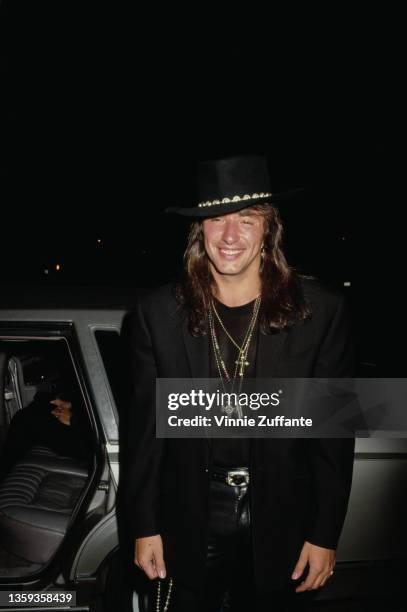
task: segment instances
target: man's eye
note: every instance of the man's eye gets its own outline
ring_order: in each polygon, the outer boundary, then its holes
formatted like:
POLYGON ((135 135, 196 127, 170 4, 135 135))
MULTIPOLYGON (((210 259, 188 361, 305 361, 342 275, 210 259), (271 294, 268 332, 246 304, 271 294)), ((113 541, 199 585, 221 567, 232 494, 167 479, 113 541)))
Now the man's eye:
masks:
POLYGON ((245 224, 253 225, 253 221, 251 219, 247 218, 248 219, 244 219, 241 221, 245 224))

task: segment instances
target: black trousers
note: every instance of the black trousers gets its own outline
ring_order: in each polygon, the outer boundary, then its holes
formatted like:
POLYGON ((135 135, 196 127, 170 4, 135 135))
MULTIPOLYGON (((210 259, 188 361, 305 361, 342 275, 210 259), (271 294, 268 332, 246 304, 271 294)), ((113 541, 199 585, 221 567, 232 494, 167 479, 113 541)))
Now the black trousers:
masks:
MULTIPOLYGON (((170 597, 169 612, 253 612, 257 611, 290 612, 296 610, 305 610, 303 598, 304 594, 295 594, 294 585, 288 584, 285 588, 264 594, 256 593, 252 563, 252 546, 250 512, 250 485, 234 486, 213 480, 211 484, 211 507, 209 537, 207 551, 204 587, 199 591, 192 590, 175 580, 170 597)), ((149 611, 155 612, 156 606, 157 580, 151 583, 149 611)), ((161 582, 161 611, 163 609, 169 581, 165 580, 161 582)))

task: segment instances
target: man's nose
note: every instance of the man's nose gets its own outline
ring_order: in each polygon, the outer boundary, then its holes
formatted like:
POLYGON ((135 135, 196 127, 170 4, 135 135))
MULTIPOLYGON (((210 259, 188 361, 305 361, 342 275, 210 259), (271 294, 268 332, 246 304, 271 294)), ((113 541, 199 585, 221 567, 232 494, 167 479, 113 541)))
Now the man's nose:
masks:
POLYGON ((232 219, 227 219, 223 228, 222 238, 227 244, 231 244, 239 239, 238 224, 236 220, 232 219))

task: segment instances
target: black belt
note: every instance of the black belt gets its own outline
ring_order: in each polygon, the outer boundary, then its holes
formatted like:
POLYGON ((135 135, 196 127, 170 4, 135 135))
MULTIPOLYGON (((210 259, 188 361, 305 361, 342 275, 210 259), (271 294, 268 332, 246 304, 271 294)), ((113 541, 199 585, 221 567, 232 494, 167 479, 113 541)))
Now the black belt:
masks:
POLYGON ((231 486, 244 486, 249 484, 250 477, 248 468, 239 468, 241 467, 233 468, 225 468, 217 466, 212 467, 211 475, 212 479, 218 481, 223 482, 231 486))

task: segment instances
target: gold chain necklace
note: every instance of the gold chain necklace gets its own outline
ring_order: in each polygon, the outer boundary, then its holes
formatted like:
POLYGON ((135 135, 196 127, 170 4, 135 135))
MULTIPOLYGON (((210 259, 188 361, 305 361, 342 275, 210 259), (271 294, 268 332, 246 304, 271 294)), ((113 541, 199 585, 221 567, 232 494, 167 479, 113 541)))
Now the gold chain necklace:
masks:
MULTIPOLYGON (((226 328, 214 304, 213 300, 211 300, 211 307, 221 327, 226 335, 237 349, 238 351, 238 358, 235 362, 239 367, 239 376, 244 376, 244 368, 250 365, 247 359, 248 352, 258 314, 261 302, 261 295, 259 294, 256 298, 253 310, 252 318, 250 322, 241 347, 233 338, 226 328)), ((226 366, 224 366, 222 370, 226 371, 226 366)), ((227 374, 227 378, 231 378, 227 374)), ((218 343, 215 344, 219 347, 218 343)))
MULTIPOLYGON (((256 323, 261 302, 261 294, 256 299, 253 309, 252 317, 245 335, 243 343, 241 347, 234 342, 238 349, 238 358, 235 362, 236 366, 234 372, 233 378, 231 378, 221 354, 220 348, 215 329, 212 311, 215 308, 212 300, 211 307, 208 311, 208 317, 209 327, 216 364, 223 389, 225 393, 227 392, 224 377, 227 383, 231 383, 231 388, 230 393, 233 393, 237 375, 239 370, 239 387, 238 394, 241 390, 244 376, 244 368, 248 366, 247 356, 253 333, 256 323)), ((222 409, 230 416, 235 411, 241 418, 242 412, 239 402, 237 406, 229 404, 222 409)), ((223 329, 227 331, 219 317, 218 319, 223 329)))
POLYGON ((214 303, 212 299, 211 305, 217 319, 220 325, 227 336, 236 348, 240 351, 242 350, 241 345, 240 347, 230 334, 224 325, 218 313, 214 303))

